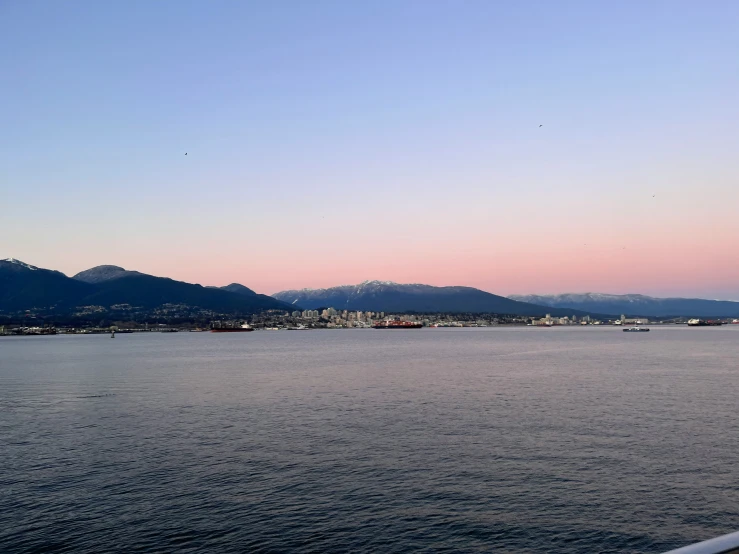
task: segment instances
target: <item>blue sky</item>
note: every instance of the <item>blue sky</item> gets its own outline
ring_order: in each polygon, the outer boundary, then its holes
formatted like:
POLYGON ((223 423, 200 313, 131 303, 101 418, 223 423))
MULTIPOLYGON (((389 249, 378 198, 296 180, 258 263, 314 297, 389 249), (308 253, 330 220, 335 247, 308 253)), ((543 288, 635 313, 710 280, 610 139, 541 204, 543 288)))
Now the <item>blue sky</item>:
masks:
POLYGON ((376 278, 476 286, 498 293, 601 291, 739 298, 739 229, 737 179, 739 172, 739 2, 330 2, 18 1, 0 1, 0 195, 5 233, 0 239, 0 254, 72 273, 103 262, 213 285, 237 280, 263 292, 376 278))

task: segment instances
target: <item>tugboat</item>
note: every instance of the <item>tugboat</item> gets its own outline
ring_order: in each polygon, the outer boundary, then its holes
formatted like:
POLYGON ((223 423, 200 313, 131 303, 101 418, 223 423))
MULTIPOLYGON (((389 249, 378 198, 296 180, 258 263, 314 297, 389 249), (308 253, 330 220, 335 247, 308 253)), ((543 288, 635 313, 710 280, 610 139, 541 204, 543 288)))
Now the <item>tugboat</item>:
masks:
POLYGON ((385 321, 376 323, 372 327, 375 329, 418 329, 423 327, 422 323, 396 320, 392 321, 385 321))
POLYGON ((630 328, 625 328, 624 327, 623 332, 649 332, 650 330, 649 328, 635 327, 628 327, 630 328))

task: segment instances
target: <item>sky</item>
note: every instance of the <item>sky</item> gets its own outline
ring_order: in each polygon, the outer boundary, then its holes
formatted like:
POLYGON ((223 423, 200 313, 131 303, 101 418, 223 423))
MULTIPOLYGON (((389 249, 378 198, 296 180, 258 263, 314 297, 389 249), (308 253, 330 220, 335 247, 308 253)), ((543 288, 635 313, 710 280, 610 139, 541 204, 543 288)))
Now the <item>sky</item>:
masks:
POLYGON ((240 282, 260 292, 355 283, 370 279, 477 287, 497 294, 587 292, 739 299, 739 2, 629 1, 616 2, 448 0, 297 1, 0 0, 0 258, 11 257, 71 274, 104 263, 210 286, 240 282))

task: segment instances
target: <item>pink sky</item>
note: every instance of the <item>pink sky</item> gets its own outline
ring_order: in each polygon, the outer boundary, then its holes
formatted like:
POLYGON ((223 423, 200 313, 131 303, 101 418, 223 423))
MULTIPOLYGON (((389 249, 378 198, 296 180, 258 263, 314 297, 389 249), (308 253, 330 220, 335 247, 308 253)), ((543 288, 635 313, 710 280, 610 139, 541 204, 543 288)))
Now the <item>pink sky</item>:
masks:
POLYGON ((128 239, 114 238, 99 240, 97 256, 77 256, 67 248, 63 236, 53 240, 59 248, 27 256, 12 251, 15 257, 34 264, 60 270, 70 275, 94 265, 110 263, 153 274, 206 285, 222 285, 239 282, 259 292, 269 294, 291 288, 321 288, 376 279, 439 285, 468 285, 498 294, 554 293, 575 292, 640 293, 656 296, 688 296, 739 300, 739 235, 735 228, 707 225, 701 233, 687 226, 671 228, 642 227, 638 229, 596 232, 584 230, 573 235, 557 231, 538 230, 503 233, 493 238, 489 234, 451 230, 447 233, 416 231, 374 234, 341 235, 311 245, 316 236, 298 237, 272 254, 273 241, 256 242, 239 249, 239 240, 204 242, 153 237, 141 240, 138 249, 128 239))
POLYGON ((0 52, 3 69, 15 86, 5 87, 0 108, 0 255, 71 274, 104 263, 202 284, 240 282, 260 292, 355 283, 370 279, 474 286, 497 294, 582 292, 631 293, 739 299, 739 74, 736 70, 738 4, 660 3, 583 3, 568 11, 553 3, 453 3, 337 3, 329 7, 240 3, 184 3, 173 11, 166 2, 148 6, 146 19, 122 3, 47 4, 42 18, 33 3, 11 2, 6 9, 6 41, 16 47, 0 52))

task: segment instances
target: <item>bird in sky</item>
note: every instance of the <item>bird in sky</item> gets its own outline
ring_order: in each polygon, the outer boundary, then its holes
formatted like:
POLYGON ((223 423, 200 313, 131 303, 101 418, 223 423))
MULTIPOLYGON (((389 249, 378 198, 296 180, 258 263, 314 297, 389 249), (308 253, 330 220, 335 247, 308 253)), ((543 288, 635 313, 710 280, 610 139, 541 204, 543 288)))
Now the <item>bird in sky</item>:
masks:
POLYGON ((187 157, 187 152, 185 154, 187 157))
POLYGON ((543 125, 541 124, 539 125, 540 129, 543 125))

